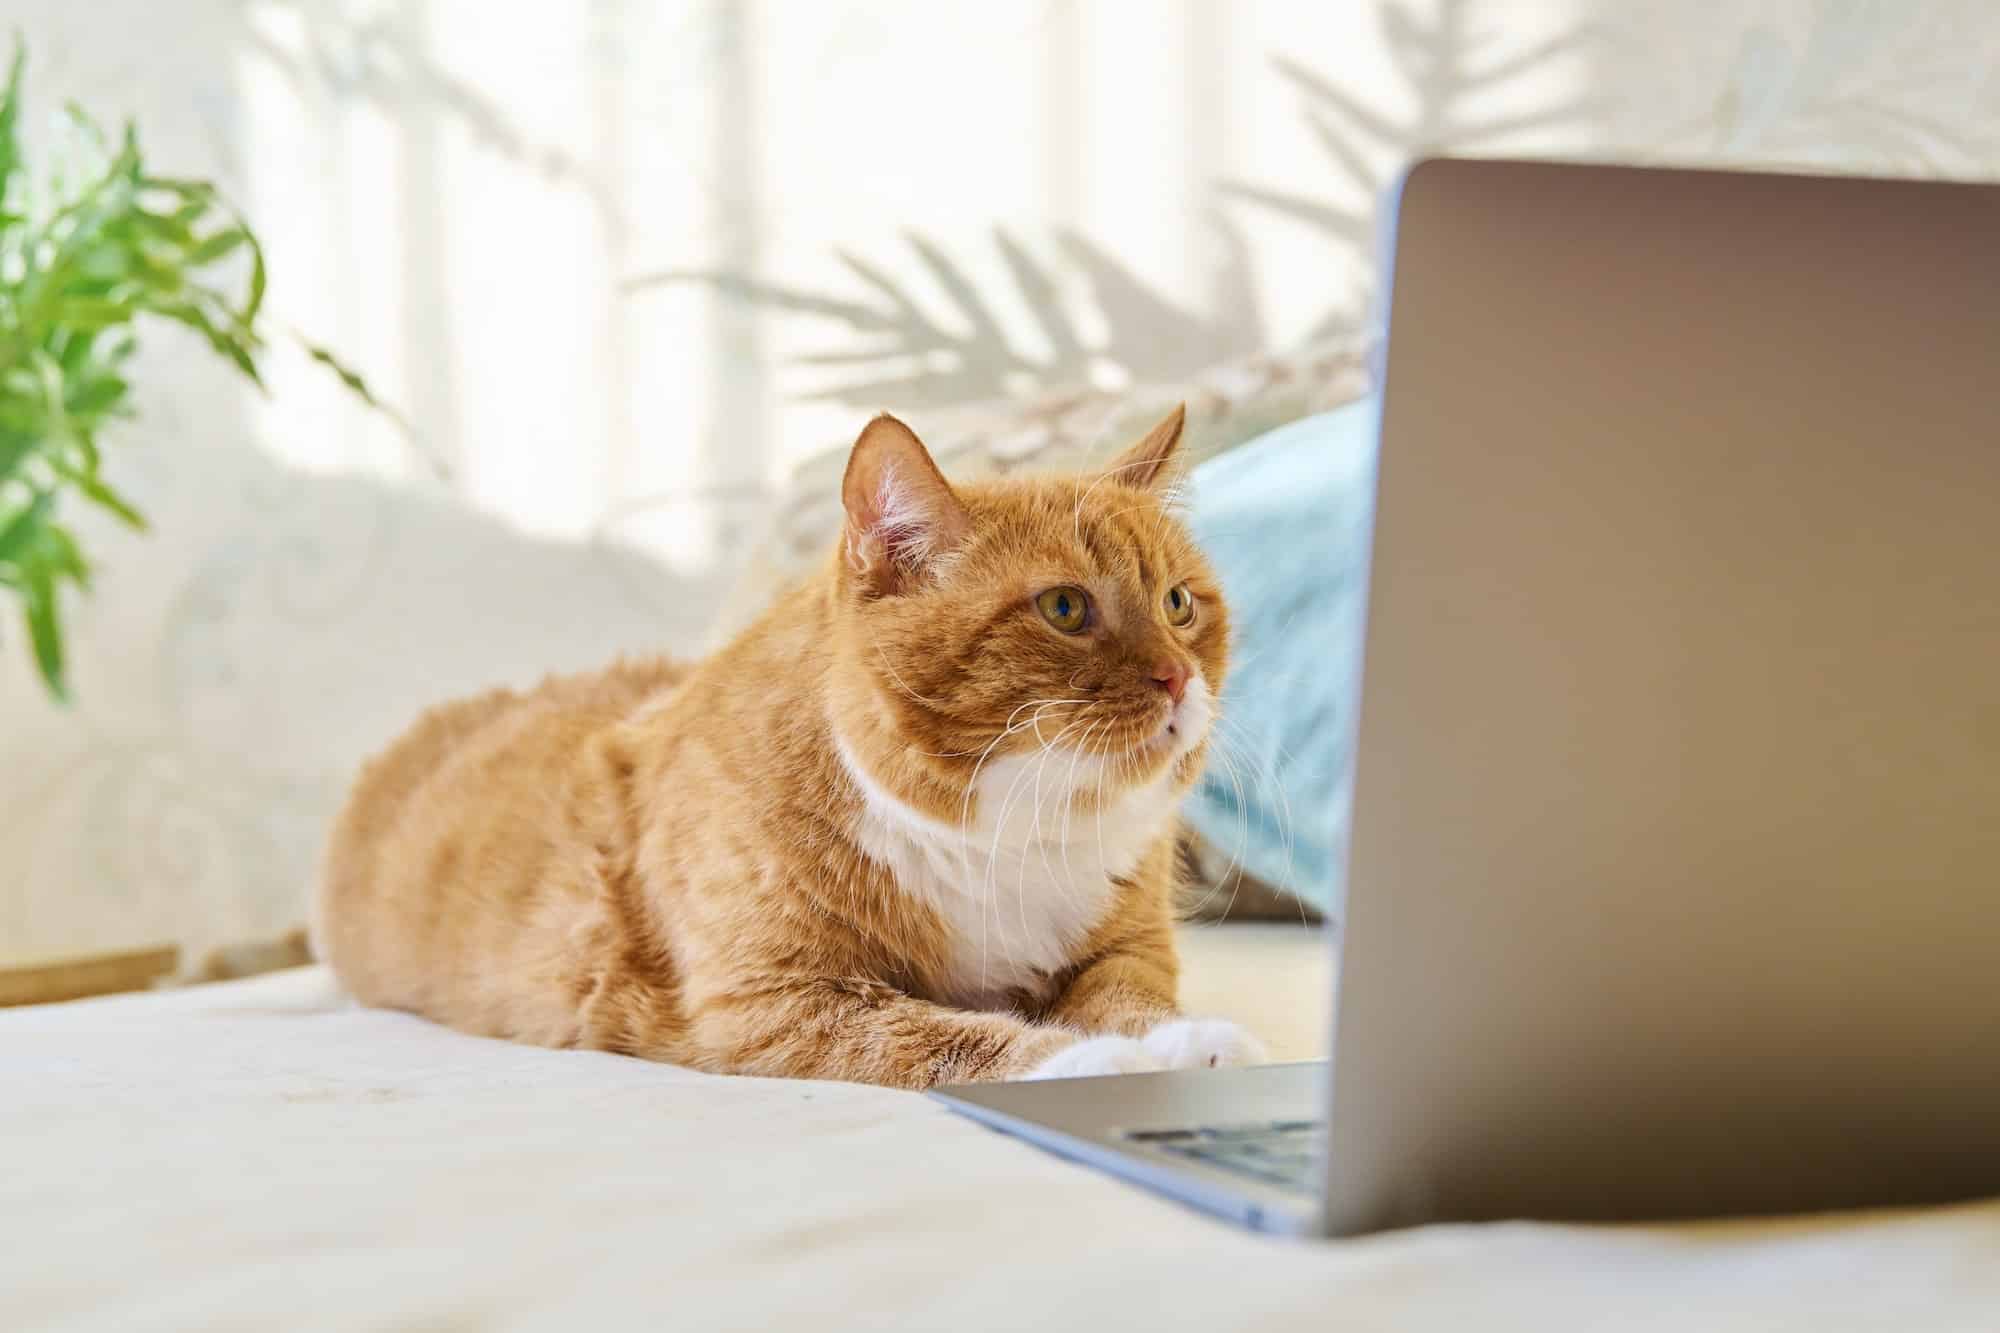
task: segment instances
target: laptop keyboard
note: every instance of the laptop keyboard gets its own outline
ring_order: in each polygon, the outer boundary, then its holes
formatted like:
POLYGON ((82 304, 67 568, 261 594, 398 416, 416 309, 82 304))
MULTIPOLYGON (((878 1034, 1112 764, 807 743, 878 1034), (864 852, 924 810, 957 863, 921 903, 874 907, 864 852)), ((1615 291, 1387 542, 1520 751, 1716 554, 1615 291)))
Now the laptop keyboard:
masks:
POLYGON ((1274 1121, 1250 1124, 1126 1132, 1123 1137, 1159 1151, 1209 1164, 1307 1194, 1317 1194, 1323 1183, 1321 1166, 1328 1138, 1324 1121, 1274 1121))

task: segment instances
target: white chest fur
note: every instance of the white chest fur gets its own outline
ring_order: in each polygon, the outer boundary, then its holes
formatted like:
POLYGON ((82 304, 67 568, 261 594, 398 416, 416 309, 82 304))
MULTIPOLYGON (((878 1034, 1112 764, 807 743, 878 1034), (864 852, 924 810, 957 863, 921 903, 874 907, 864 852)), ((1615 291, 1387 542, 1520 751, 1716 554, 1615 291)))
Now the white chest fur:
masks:
POLYGON ((1175 799, 1166 779, 1132 790, 1099 811, 1073 809, 1073 794, 1096 778, 1068 753, 989 760, 981 769, 961 823, 946 823, 917 810, 890 793, 864 769, 844 742, 838 742, 840 759, 864 798, 853 833, 862 851, 890 872, 901 889, 934 907, 952 935, 952 955, 944 1000, 967 1008, 998 1008, 1010 990, 1035 987, 1044 975, 1064 968, 1111 904, 1113 878, 1129 873, 1172 818, 1175 799))

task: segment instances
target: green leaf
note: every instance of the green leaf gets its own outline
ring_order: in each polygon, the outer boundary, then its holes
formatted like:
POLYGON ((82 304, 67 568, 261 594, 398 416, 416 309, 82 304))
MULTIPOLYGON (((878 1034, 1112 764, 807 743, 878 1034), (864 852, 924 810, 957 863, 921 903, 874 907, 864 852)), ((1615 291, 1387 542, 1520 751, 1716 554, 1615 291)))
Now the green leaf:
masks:
POLYGON ((57 331, 55 340, 59 345, 57 352, 59 365, 66 379, 88 378, 93 370, 92 364, 97 336, 103 330, 66 327, 57 331))
POLYGON ((37 666, 50 693, 60 702, 68 702, 69 696, 64 673, 64 655, 54 574, 44 566, 35 566, 25 571, 22 586, 24 615, 37 666))
POLYGON ((133 314, 132 307, 121 301, 85 296, 73 296, 64 300, 56 311, 56 320, 63 326, 85 330, 96 330, 129 322, 133 314))
POLYGON ((250 239, 250 233, 240 225, 229 227, 200 240, 185 256, 185 264, 191 268, 203 267, 216 262, 245 245, 250 239))
POLYGON ((32 353, 31 360, 40 382, 46 426, 50 433, 66 440, 73 432, 65 406, 65 387, 60 364, 46 352, 38 348, 32 353))
POLYGON ((311 360, 327 368, 335 374, 342 384, 371 407, 381 409, 382 405, 359 373, 341 361, 328 349, 321 345, 301 339, 301 343, 311 360))
POLYGON ((12 183, 20 165, 20 154, 17 127, 26 56, 25 44, 17 32, 4 91, 0 89, 0 206, 4 206, 12 183))
POLYGON ((210 182, 193 179, 159 176, 144 173, 137 182, 142 189, 161 192, 174 195, 190 201, 201 201, 204 207, 211 205, 217 196, 217 188, 210 182))
POLYGON ((368 407, 384 416, 400 430, 417 455, 439 479, 449 479, 452 474, 449 464, 427 448, 410 422, 392 406, 375 394, 360 373, 343 362, 335 353, 294 330, 292 336, 312 361, 330 370, 350 392, 354 394, 368 407))
POLYGON ((200 243, 188 221, 184 220, 179 215, 153 213, 138 209, 130 215, 131 225, 152 237, 184 250, 192 250, 200 243))
POLYGON ((129 393, 129 382, 115 375, 105 374, 90 378, 78 378, 67 398, 67 407, 72 418, 87 417, 103 417, 113 414, 129 393))
POLYGON ((146 531, 149 525, 143 515, 92 471, 77 469, 58 463, 56 471, 75 486, 84 496, 113 514, 128 526, 139 531, 146 531))
POLYGON ((254 343, 236 332, 217 327, 209 313, 192 301, 176 300, 150 306, 152 312, 193 329, 202 334, 213 349, 233 362, 243 374, 262 390, 265 386, 252 355, 254 343))
POLYGON ((253 233, 246 227, 242 231, 252 251, 252 268, 247 299, 239 317, 245 325, 253 324, 260 314, 266 291, 267 275, 265 258, 262 246, 253 233))
POLYGON ((36 438, 9 428, 4 423, 0 423, 0 483, 13 476, 18 465, 39 444, 36 438))
POLYGON ((42 563, 55 572, 68 577, 80 586, 88 587, 91 571, 70 533, 59 525, 51 523, 44 527, 41 534, 42 563))
POLYGON ((20 564, 23 553, 34 546, 55 501, 54 493, 40 491, 33 500, 10 518, 0 522, 0 563, 20 564))
POLYGON ((94 148, 107 157, 112 152, 100 126, 78 102, 66 99, 62 110, 73 128, 84 136, 94 148))

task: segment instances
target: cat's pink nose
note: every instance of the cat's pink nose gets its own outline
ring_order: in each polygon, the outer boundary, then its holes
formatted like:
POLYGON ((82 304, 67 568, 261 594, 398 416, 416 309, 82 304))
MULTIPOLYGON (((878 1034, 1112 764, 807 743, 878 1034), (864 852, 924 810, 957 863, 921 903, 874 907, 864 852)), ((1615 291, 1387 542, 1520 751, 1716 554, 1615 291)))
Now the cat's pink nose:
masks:
POLYGON ((1169 661, 1156 664, 1151 673, 1151 679, 1165 688, 1176 705, 1182 701, 1190 672, 1185 665, 1175 661, 1169 661))

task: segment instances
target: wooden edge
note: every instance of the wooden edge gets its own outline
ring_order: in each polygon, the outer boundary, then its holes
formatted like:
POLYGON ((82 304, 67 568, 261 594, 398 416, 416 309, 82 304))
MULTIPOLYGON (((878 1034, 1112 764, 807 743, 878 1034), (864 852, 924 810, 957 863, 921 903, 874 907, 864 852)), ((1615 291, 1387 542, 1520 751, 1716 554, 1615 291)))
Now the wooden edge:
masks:
POLYGON ((168 946, 16 967, 0 967, 0 1007, 49 1003, 144 989, 179 967, 180 948, 168 946))

